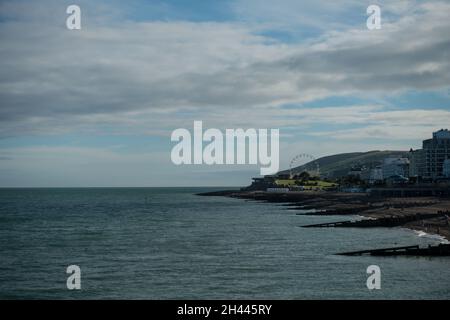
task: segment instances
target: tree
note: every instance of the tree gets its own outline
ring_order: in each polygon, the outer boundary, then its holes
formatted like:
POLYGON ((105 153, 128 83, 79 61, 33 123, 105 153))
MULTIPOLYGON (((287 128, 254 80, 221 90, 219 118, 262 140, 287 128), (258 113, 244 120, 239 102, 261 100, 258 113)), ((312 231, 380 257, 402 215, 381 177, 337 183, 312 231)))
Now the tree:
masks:
POLYGON ((310 174, 308 172, 304 171, 300 173, 298 177, 300 180, 304 181, 308 181, 310 178, 310 174))

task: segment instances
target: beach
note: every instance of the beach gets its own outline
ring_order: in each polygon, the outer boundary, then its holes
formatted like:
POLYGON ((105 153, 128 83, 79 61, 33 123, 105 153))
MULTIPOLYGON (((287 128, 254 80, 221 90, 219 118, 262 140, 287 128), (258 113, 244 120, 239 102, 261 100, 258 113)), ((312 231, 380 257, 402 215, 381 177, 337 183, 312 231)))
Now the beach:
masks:
MULTIPOLYGON (((306 214, 314 215, 329 216, 337 215, 341 216, 348 215, 358 215, 369 219, 401 220, 398 224, 402 227, 441 237, 443 239, 450 240, 450 225, 449 221, 450 211, 450 199, 442 197, 406 197, 402 198, 390 197, 371 196, 365 193, 353 193, 318 191, 280 192, 246 191, 224 191, 223 193, 217 192, 203 195, 220 195, 249 200, 284 203, 289 210, 312 210, 306 214), (404 220, 415 220, 401 223, 404 220), (417 220, 413 218, 417 216, 417 220)), ((334 220, 330 217, 330 221, 334 220)))

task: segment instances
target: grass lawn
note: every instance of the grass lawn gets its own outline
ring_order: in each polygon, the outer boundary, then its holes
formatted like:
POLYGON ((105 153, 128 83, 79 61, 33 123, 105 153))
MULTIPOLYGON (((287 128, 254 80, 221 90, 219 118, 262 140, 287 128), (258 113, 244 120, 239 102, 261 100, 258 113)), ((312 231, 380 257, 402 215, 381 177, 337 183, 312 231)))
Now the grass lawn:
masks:
MULTIPOLYGON (((306 189, 316 189, 314 188, 324 189, 328 188, 335 187, 338 185, 335 183, 324 181, 318 180, 320 181, 312 181, 313 180, 300 184, 306 189)), ((279 186, 296 186, 296 180, 292 179, 279 179, 274 182, 279 186)))

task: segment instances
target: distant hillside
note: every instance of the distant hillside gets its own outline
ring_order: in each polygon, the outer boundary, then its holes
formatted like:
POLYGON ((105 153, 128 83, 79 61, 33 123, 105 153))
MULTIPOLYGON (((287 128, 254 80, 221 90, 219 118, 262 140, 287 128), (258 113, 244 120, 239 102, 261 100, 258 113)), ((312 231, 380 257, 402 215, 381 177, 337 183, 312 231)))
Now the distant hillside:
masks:
MULTIPOLYGON (((353 166, 358 165, 372 168, 381 164, 384 158, 391 156, 408 156, 408 151, 370 151, 368 152, 363 152, 345 153, 322 157, 314 161, 314 165, 318 162, 320 169, 320 174, 325 177, 334 178, 345 176, 353 166)), ((313 167, 312 162, 310 162, 293 169, 294 172, 301 172, 312 167, 313 167)), ((289 170, 284 170, 279 173, 289 173, 289 170)))

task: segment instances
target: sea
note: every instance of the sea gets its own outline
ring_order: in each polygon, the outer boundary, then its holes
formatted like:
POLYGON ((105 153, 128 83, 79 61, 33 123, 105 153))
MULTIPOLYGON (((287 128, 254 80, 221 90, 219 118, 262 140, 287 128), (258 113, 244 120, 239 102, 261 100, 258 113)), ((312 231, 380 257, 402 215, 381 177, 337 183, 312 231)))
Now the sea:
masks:
POLYGON ((353 229, 349 228, 300 228, 306 224, 345 220, 350 217, 336 216, 322 217, 302 215, 281 205, 223 197, 208 197, 195 195, 201 192, 221 190, 226 188, 54 188, 4 189, 0 190, 0 299, 446 299, 450 298, 450 257, 384 257, 335 255, 340 252, 397 246, 437 244, 443 240, 437 237, 400 228, 353 229), (380 267, 380 289, 369 290, 367 286, 367 268, 373 265, 380 267), (80 268, 80 289, 68 290, 67 281, 71 275, 66 269, 74 264, 80 268))

